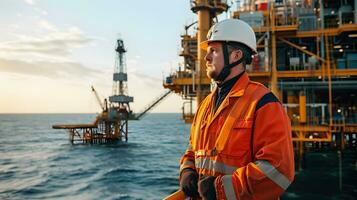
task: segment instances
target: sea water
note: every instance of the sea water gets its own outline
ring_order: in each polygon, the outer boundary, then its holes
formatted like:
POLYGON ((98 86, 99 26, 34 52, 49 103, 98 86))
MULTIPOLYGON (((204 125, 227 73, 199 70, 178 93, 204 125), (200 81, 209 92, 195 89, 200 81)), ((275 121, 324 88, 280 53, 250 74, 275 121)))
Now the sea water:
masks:
MULTIPOLYGON (((149 114, 139 121, 129 121, 129 142, 118 142, 114 144, 97 144, 71 145, 68 139, 68 133, 64 130, 51 129, 53 124, 64 123, 92 123, 95 118, 95 114, 0 114, 0 199, 124 199, 161 199, 178 189, 178 181, 179 159, 187 147, 190 126, 182 121, 180 114, 149 114)), ((349 162, 350 166, 344 172, 343 187, 345 191, 339 192, 339 177, 336 158, 335 154, 318 153, 310 160, 309 169, 297 171, 296 180, 281 199, 353 199, 357 191, 356 183, 357 179, 353 161, 349 162)))

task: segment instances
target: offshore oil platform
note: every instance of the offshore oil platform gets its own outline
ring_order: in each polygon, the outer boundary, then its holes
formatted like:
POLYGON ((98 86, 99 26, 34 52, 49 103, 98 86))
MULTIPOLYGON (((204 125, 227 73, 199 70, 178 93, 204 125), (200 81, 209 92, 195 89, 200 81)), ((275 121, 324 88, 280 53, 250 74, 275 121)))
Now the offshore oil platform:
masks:
POLYGON ((183 57, 183 68, 169 75, 162 86, 182 96, 184 103, 182 113, 182 117, 185 122, 191 123, 194 115, 193 108, 194 100, 198 105, 211 90, 211 80, 206 77, 206 73, 204 57, 206 52, 199 48, 199 44, 206 39, 207 32, 220 14, 230 9, 231 18, 239 18, 252 26, 255 32, 257 40, 258 54, 254 57, 251 65, 247 67, 248 74, 252 80, 260 82, 268 86, 283 104, 291 120, 294 145, 295 152, 300 159, 298 168, 301 168, 302 158, 305 150, 310 148, 321 149, 336 149, 343 150, 347 148, 357 151, 357 39, 357 0, 351 0, 255 0, 249 0, 235 1, 235 8, 231 7, 226 0, 190 0, 192 12, 197 14, 197 21, 185 27, 185 34, 181 35, 181 43, 182 49, 179 55, 183 57), (197 30, 191 36, 187 30, 194 26, 197 30))
POLYGON ((98 114, 94 122, 90 124, 59 124, 51 126, 55 129, 67 129, 69 133, 69 139, 71 143, 108 143, 123 139, 128 140, 128 120, 138 120, 141 118, 150 110, 171 93, 171 91, 166 91, 151 103, 142 111, 137 114, 134 114, 130 107, 130 103, 133 102, 134 98, 128 95, 127 79, 125 56, 126 50, 122 39, 117 39, 116 50, 115 64, 113 76, 113 85, 112 96, 109 97, 109 104, 107 99, 101 100, 97 92, 93 86, 91 88, 102 110, 100 114, 98 114))

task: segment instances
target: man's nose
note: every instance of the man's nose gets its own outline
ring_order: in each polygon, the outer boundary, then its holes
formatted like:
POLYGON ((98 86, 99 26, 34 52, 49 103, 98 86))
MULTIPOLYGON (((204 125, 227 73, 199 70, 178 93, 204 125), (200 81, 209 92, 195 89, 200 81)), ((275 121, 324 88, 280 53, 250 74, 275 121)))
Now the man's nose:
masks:
POLYGON ((207 53, 204 58, 205 61, 209 61, 210 57, 209 59, 209 54, 207 53))

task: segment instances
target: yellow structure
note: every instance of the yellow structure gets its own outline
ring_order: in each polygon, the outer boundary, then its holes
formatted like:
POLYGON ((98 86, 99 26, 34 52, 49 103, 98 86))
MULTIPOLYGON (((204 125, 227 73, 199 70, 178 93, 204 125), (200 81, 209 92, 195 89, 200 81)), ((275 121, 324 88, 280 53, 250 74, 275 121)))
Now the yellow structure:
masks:
MULTIPOLYGON (((357 0, 340 1, 324 0, 306 0, 246 1, 239 1, 231 8, 232 18, 238 18, 245 21, 253 27, 257 38, 258 54, 254 57, 252 65, 248 66, 247 70, 252 80, 260 82, 270 87, 273 92, 283 103, 292 122, 293 139, 300 154, 304 152, 304 142, 312 142, 326 145, 337 144, 343 149, 346 145, 356 145, 357 121, 357 93, 357 0)), ((163 86, 179 94, 186 100, 183 110, 183 119, 189 123, 194 115, 192 111, 192 102, 195 98, 198 105, 209 92, 211 87, 211 81, 206 77, 204 61, 203 59, 205 52, 198 48, 198 44, 205 39, 208 29, 216 20, 216 16, 228 9, 227 1, 209 0, 191 1, 191 10, 198 15, 197 27, 198 31, 195 35, 182 34, 182 51, 180 55, 184 58, 184 67, 167 78, 163 86), (191 108, 186 108, 187 103, 191 108)))

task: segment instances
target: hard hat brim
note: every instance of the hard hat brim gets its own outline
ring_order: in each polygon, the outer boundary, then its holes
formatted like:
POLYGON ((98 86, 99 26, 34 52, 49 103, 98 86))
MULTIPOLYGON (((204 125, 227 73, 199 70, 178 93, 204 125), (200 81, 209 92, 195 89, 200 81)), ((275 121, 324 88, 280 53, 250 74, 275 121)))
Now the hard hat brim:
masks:
POLYGON ((200 43, 200 48, 204 50, 207 50, 208 46, 208 43, 211 42, 207 40, 200 43))
MULTIPOLYGON (((207 51, 208 47, 210 42, 223 42, 225 41, 217 40, 207 40, 200 43, 200 48, 206 51, 207 51)), ((253 55, 257 54, 257 51, 254 49, 248 46, 246 47, 249 48, 251 50, 252 54, 253 55)))
POLYGON ((216 42, 223 42, 225 41, 217 40, 207 40, 200 43, 200 48, 207 51, 209 44, 209 43, 216 42))

